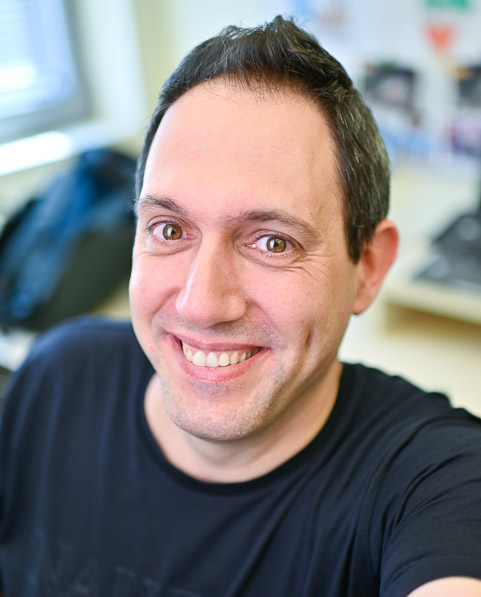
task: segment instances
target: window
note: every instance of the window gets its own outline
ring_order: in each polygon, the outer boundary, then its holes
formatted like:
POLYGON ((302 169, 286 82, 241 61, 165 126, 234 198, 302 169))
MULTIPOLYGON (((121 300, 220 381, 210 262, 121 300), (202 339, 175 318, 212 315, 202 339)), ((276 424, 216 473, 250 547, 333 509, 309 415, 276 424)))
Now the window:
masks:
POLYGON ((88 103, 75 50, 73 25, 75 20, 72 3, 67 0, 0 0, 0 143, 53 128, 86 115, 88 111, 88 103))

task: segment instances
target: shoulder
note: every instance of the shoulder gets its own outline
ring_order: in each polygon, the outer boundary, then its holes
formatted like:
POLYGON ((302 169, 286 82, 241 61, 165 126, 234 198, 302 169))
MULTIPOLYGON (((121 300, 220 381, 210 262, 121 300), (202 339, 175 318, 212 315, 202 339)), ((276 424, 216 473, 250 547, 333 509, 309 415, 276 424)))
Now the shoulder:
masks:
POLYGON ((421 474, 431 468, 435 471, 442 462, 449 468, 458 468, 452 463, 459 457, 481 457, 481 419, 462 408, 454 408, 445 394, 434 392, 427 392, 400 376, 392 376, 377 370, 359 365, 352 365, 347 367, 348 388, 346 388, 347 400, 351 399, 357 412, 356 423, 366 436, 377 442, 379 450, 378 458, 390 464, 385 470, 390 472, 399 483, 403 473, 421 474))
POLYGON ((98 395, 115 385, 127 384, 127 379, 133 383, 150 374, 151 368, 136 339, 130 321, 118 322, 100 318, 82 317, 60 324, 38 337, 22 366, 11 378, 4 411, 7 417, 10 410, 16 412, 23 407, 29 408, 33 411, 52 405, 61 400, 63 404, 69 396, 82 396, 83 404, 88 396, 98 395))
POLYGON ((414 437, 421 427, 435 429, 445 423, 468 422, 481 432, 481 420, 462 409, 453 407, 448 397, 443 393, 426 391, 401 376, 388 374, 379 370, 358 364, 346 364, 341 382, 339 397, 357 416, 357 422, 363 422, 371 429, 389 428, 390 433, 408 433, 414 437))
POLYGON ((481 420, 463 409, 453 408, 448 398, 442 393, 425 391, 402 377, 389 375, 376 369, 363 366, 363 365, 344 365, 339 394, 338 423, 344 427, 351 425, 350 429, 343 429, 344 435, 351 435, 354 431, 373 446, 378 458, 388 459, 392 462, 394 457, 405 455, 411 458, 413 450, 419 450, 421 446, 427 446, 427 451, 418 453, 413 462, 419 462, 424 456, 437 455, 448 452, 468 435, 481 439, 481 420))
POLYGON ((345 383, 346 389, 350 394, 356 394, 364 400, 372 401, 381 400, 391 402, 395 402, 401 398, 417 400, 429 396, 429 400, 440 404, 448 405, 449 401, 445 395, 437 392, 427 392, 404 377, 397 375, 392 375, 373 367, 366 366, 359 363, 345 363, 344 368, 343 377, 341 383, 345 383))
POLYGON ((357 424, 363 436, 369 438, 373 474, 370 525, 370 548, 372 554, 382 554, 382 594, 405 595, 416 587, 443 576, 478 577, 481 554, 481 420, 464 409, 454 408, 444 394, 427 392, 401 377, 391 376, 376 370, 356 365, 348 367, 349 395, 356 405, 358 413, 357 424))
POLYGON ((336 416, 336 425, 341 436, 355 442, 364 457, 359 463, 360 468, 369 466, 374 473, 376 491, 392 505, 393 500, 399 499, 405 508, 407 495, 423 499, 424 495, 435 490, 437 481, 444 487, 478 476, 481 459, 481 420, 464 409, 453 407, 447 397, 441 393, 427 392, 401 377, 388 375, 380 371, 359 365, 346 365, 341 384, 336 416))
MULTIPOLYGON (((371 471, 375 511, 382 514, 384 521, 393 532, 408 527, 407 520, 420 530, 424 523, 452 515, 455 520, 468 504, 474 511, 481 512, 481 420, 464 409, 453 407, 447 397, 440 393, 427 392, 401 377, 388 375, 376 370, 357 365, 348 367, 347 375, 349 379, 346 402, 352 399, 356 412, 349 435, 357 438, 358 444, 364 449, 365 460, 371 471)), ((481 519, 476 516, 478 532, 481 519)))
POLYGON ((73 352, 80 353, 86 349, 97 352, 115 345, 122 346, 135 345, 136 341, 130 321, 114 321, 99 317, 84 316, 67 321, 51 329, 40 336, 36 341, 28 357, 27 361, 51 354, 62 355, 67 351, 69 355, 73 352))
MULTIPOLYGON (((0 452, 11 454, 14 445, 26 447, 36 445, 39 452, 67 429, 70 434, 79 424, 90 430, 96 425, 101 426, 110 411, 117 413, 128 411, 130 417, 132 408, 128 405, 136 404, 137 397, 141 397, 153 372, 152 368, 137 342, 130 323, 111 322, 106 320, 81 318, 62 324, 41 335, 22 366, 11 378, 0 422, 0 452)), ((63 436, 62 443, 69 440, 63 436)))
POLYGON ((481 420, 464 409, 454 408, 444 394, 425 391, 403 378, 360 365, 345 365, 338 401, 344 408, 339 409, 337 420, 344 438, 351 438, 349 459, 356 459, 357 468, 362 474, 365 499, 361 511, 372 569, 381 570, 381 594, 396 596, 407 595, 417 587, 427 585, 418 594, 435 595, 427 584, 439 577, 478 577, 481 554, 481 420))
POLYGON ((112 369, 124 362, 129 360, 132 364, 143 361, 145 357, 137 341, 130 321, 114 321, 103 318, 90 316, 72 319, 49 330, 38 337, 34 343, 22 366, 13 378, 20 377, 27 371, 35 376, 52 371, 57 375, 82 367, 97 369, 102 365, 108 366, 112 369))

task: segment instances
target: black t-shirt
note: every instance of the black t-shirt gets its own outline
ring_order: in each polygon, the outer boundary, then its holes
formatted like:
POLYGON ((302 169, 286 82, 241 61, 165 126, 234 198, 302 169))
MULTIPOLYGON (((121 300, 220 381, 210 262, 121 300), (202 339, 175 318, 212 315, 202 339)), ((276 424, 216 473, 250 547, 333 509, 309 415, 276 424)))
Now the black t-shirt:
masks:
POLYGON ((403 597, 419 585, 442 576, 481 576, 481 421, 462 410, 452 408, 441 394, 427 394, 405 381, 359 365, 345 365, 334 410, 317 437, 293 458, 264 476, 243 483, 205 483, 189 477, 166 462, 148 428, 143 409, 144 392, 154 371, 137 343, 130 324, 86 319, 63 325, 41 338, 14 380, 3 417, 0 441, 0 579, 6 597, 60 596, 65 597, 308 597, 403 597))

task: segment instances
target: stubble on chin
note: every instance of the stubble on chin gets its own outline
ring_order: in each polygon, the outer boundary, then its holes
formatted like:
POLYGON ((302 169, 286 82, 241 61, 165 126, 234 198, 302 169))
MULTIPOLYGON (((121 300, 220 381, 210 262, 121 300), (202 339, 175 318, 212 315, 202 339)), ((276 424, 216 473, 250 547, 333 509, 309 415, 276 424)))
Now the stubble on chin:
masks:
POLYGON ((280 384, 276 379, 269 390, 259 391, 249 397, 246 402, 242 402, 242 391, 241 384, 230 384, 228 389, 222 384, 217 384, 198 382, 189 391, 190 396, 174 390, 167 379, 158 373, 158 386, 160 391, 163 408, 170 421, 177 427, 187 433, 199 438, 212 441, 232 441, 244 438, 265 428, 274 417, 274 409, 275 397, 279 391, 280 384), (237 394, 240 398, 229 400, 229 394, 237 394))

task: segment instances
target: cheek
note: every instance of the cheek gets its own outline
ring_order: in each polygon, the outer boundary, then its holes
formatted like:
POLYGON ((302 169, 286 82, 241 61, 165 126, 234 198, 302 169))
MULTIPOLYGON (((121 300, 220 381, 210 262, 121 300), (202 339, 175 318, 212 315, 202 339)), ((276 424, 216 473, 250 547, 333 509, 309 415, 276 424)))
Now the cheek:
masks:
POLYGON ((291 346, 304 344, 314 321, 318 321, 317 315, 313 318, 313 309, 318 312, 318 307, 323 301, 319 288, 312 288, 312 281, 307 280, 298 272, 270 273, 264 273, 261 279, 256 279, 255 283, 250 285, 249 295, 251 303, 261 308, 265 316, 276 329, 287 345, 291 346))
POLYGON ((130 304, 133 315, 147 315, 155 313, 168 299, 171 296, 175 293, 179 283, 179 269, 170 266, 168 260, 164 260, 144 254, 138 255, 134 254, 129 287, 130 304))
POLYGON ((354 296, 351 271, 338 264, 294 272, 296 275, 290 276, 270 288, 267 283, 263 287, 265 291, 262 304, 284 337, 289 337, 292 346, 301 344, 307 348, 340 341, 351 312, 354 296))

